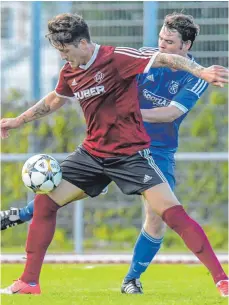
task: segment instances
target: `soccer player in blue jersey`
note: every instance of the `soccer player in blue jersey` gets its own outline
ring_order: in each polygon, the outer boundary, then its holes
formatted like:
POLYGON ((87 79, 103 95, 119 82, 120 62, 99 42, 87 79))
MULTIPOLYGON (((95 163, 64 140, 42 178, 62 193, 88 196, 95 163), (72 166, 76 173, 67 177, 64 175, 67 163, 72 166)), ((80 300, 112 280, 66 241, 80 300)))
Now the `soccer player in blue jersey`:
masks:
MULTIPOLYGON (((174 190, 175 183, 174 172, 174 155, 176 151, 179 125, 207 87, 206 82, 186 72, 179 71, 173 71, 168 68, 151 68, 147 74, 138 75, 139 97, 141 104, 142 117, 145 122, 145 127, 151 138, 150 152, 145 150, 145 157, 152 155, 154 159, 149 158, 151 162, 155 162, 167 180, 172 190, 174 190)), ((161 218, 153 213, 147 202, 145 202, 146 220, 142 230, 135 246, 133 260, 129 272, 125 278, 121 289, 123 293, 142 293, 142 287, 139 279, 141 275, 146 269, 160 248, 164 234, 164 224, 161 218)), ((159 51, 163 53, 174 53, 185 57, 189 57, 194 60, 188 53, 199 30, 198 26, 193 21, 192 17, 181 14, 174 14, 166 16, 164 24, 159 35, 159 51)), ((24 222, 31 219, 33 215, 33 201, 28 206, 20 210, 14 209, 2 212, 2 229, 6 228, 20 222, 24 222)), ((146 183, 153 178, 145 174, 143 183, 146 183)), ((152 53, 151 49, 145 49, 143 54, 152 53)), ((184 222, 181 226, 185 226, 184 222)))
MULTIPOLYGON (((145 128, 151 139, 150 151, 156 164, 165 176, 172 190, 174 191, 175 185, 175 161, 174 156, 178 147, 178 133, 180 125, 189 112, 209 85, 203 80, 183 71, 174 71, 166 67, 161 68, 151 68, 147 74, 142 74, 138 76, 138 87, 140 106, 145 128)), ((131 265, 128 273, 125 278, 121 289, 123 293, 131 294, 142 293, 142 286, 139 280, 140 276, 147 268, 159 250, 163 241, 166 226, 160 217, 154 214, 146 202, 144 202, 146 215, 145 222, 135 245, 131 265)), ((195 39, 199 32, 199 27, 194 21, 192 16, 186 15, 179 13, 174 13, 165 17, 163 25, 159 34, 158 49, 162 52, 177 54, 194 60, 193 56, 189 53, 195 39)), ((146 52, 152 50, 152 48, 141 48, 146 52)))

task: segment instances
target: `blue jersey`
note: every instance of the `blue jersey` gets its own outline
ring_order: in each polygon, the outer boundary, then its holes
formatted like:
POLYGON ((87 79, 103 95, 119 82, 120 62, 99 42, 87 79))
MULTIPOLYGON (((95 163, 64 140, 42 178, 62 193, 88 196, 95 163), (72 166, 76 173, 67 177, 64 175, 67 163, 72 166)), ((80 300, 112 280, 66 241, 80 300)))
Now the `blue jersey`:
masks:
MULTIPOLYGON (((208 84, 203 80, 185 71, 173 71, 169 68, 165 67, 159 68, 151 68, 148 73, 139 75, 137 76, 140 107, 142 109, 149 109, 159 107, 168 107, 173 105, 179 108, 184 114, 172 122, 167 123, 152 123, 144 122, 146 130, 151 139, 151 147, 160 148, 175 152, 178 146, 178 136, 179 126, 188 113, 196 103, 197 101, 207 88, 208 84)), ((140 50, 148 51, 155 50, 154 48, 143 48, 140 50)), ((190 59, 194 61, 193 57, 189 55, 190 59)))

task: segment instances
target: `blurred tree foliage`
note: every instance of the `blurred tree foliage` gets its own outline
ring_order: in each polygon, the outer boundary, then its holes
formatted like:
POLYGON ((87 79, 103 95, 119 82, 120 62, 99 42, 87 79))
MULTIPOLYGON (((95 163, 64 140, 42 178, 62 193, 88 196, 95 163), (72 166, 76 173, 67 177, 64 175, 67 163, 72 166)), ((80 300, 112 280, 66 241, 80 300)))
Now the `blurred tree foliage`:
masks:
MULTIPOLYGON (((228 166, 227 162, 181 162, 177 162, 177 184, 176 193, 183 204, 193 217, 202 223, 214 247, 220 249, 226 249, 228 240, 227 225, 227 204, 228 192, 227 188, 228 166)), ((114 184, 111 184, 108 195, 86 200, 89 208, 85 209, 85 238, 85 248, 93 248, 99 245, 105 249, 131 249, 140 229, 142 208, 140 204, 140 196, 123 196, 114 184)), ((28 135, 32 134, 40 150, 35 153, 49 153, 72 152, 77 145, 81 143, 85 135, 85 122, 80 109, 73 103, 63 107, 55 113, 39 121, 39 123, 27 124, 19 130, 12 130, 10 136, 7 140, 2 141, 2 153, 24 153, 28 151, 29 144, 28 135)), ((198 101, 198 105, 191 111, 180 130, 180 152, 196 152, 227 151, 227 93, 220 91, 209 91, 205 99, 198 101)), ((23 185, 20 174, 23 162, 19 163, 2 163, 1 179, 2 177, 2 209, 5 209, 17 202, 23 202, 26 197, 26 189, 23 185)), ((14 117, 28 108, 29 104, 23 101, 23 96, 16 90, 12 90, 2 104, 2 117, 14 117)), ((70 240, 72 236, 72 221, 62 225, 57 231, 52 245, 52 249, 60 247, 64 250, 73 247, 70 240)), ((13 238, 13 230, 8 230, 2 233, 2 247, 18 246, 24 244, 26 232, 25 226, 18 226, 17 238, 13 238)), ((163 248, 183 249, 183 244, 174 232, 168 230, 163 248)), ((72 207, 68 208, 72 211, 72 207)))

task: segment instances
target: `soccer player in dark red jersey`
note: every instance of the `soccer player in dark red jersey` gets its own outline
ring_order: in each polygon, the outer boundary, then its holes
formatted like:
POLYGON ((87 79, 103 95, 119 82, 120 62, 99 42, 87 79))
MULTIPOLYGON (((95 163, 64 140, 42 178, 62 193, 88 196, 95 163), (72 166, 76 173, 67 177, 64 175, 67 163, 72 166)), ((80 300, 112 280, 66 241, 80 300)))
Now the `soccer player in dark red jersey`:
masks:
POLYGON ((60 185, 52 192, 47 195, 36 195, 35 199, 33 220, 30 226, 26 245, 27 259, 25 269, 21 277, 10 286, 0 290, 2 294, 40 294, 39 277, 45 253, 54 235, 56 220, 56 213, 60 208, 74 200, 79 200, 87 196, 96 197, 113 180, 124 193, 143 195, 149 205, 164 221, 171 228, 181 236, 187 246, 209 270, 222 295, 226 295, 228 279, 211 247, 207 238, 201 227, 192 219, 186 213, 171 190, 165 178, 155 163, 148 148, 150 140, 143 126, 137 94, 136 75, 147 71, 152 67, 167 66, 174 69, 187 71, 217 86, 221 86, 228 81, 228 71, 224 67, 216 66, 205 68, 186 58, 180 56, 157 52, 143 52, 130 48, 106 46, 100 46, 91 42, 87 24, 80 16, 72 14, 62 14, 53 18, 48 25, 49 32, 47 36, 52 45, 59 51, 62 58, 67 61, 60 72, 59 79, 56 89, 32 107, 16 118, 1 119, 1 132, 2 138, 7 138, 11 129, 20 127, 24 124, 49 114, 61 107, 68 98, 75 97, 82 107, 85 116, 87 127, 87 137, 79 147, 61 163, 63 179, 60 185))

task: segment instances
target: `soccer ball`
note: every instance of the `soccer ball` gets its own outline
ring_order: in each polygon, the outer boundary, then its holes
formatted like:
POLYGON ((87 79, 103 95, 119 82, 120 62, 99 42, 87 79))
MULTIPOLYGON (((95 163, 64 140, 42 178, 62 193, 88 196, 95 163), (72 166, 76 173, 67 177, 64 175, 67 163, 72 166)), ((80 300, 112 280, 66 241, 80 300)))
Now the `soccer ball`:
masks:
POLYGON ((38 154, 40 155, 35 155, 28 159, 25 163, 22 169, 22 179, 26 187, 33 191, 34 193, 39 194, 46 194, 50 192, 56 188, 60 183, 62 178, 62 174, 60 166, 58 162, 52 157, 48 155, 44 154, 38 154))

